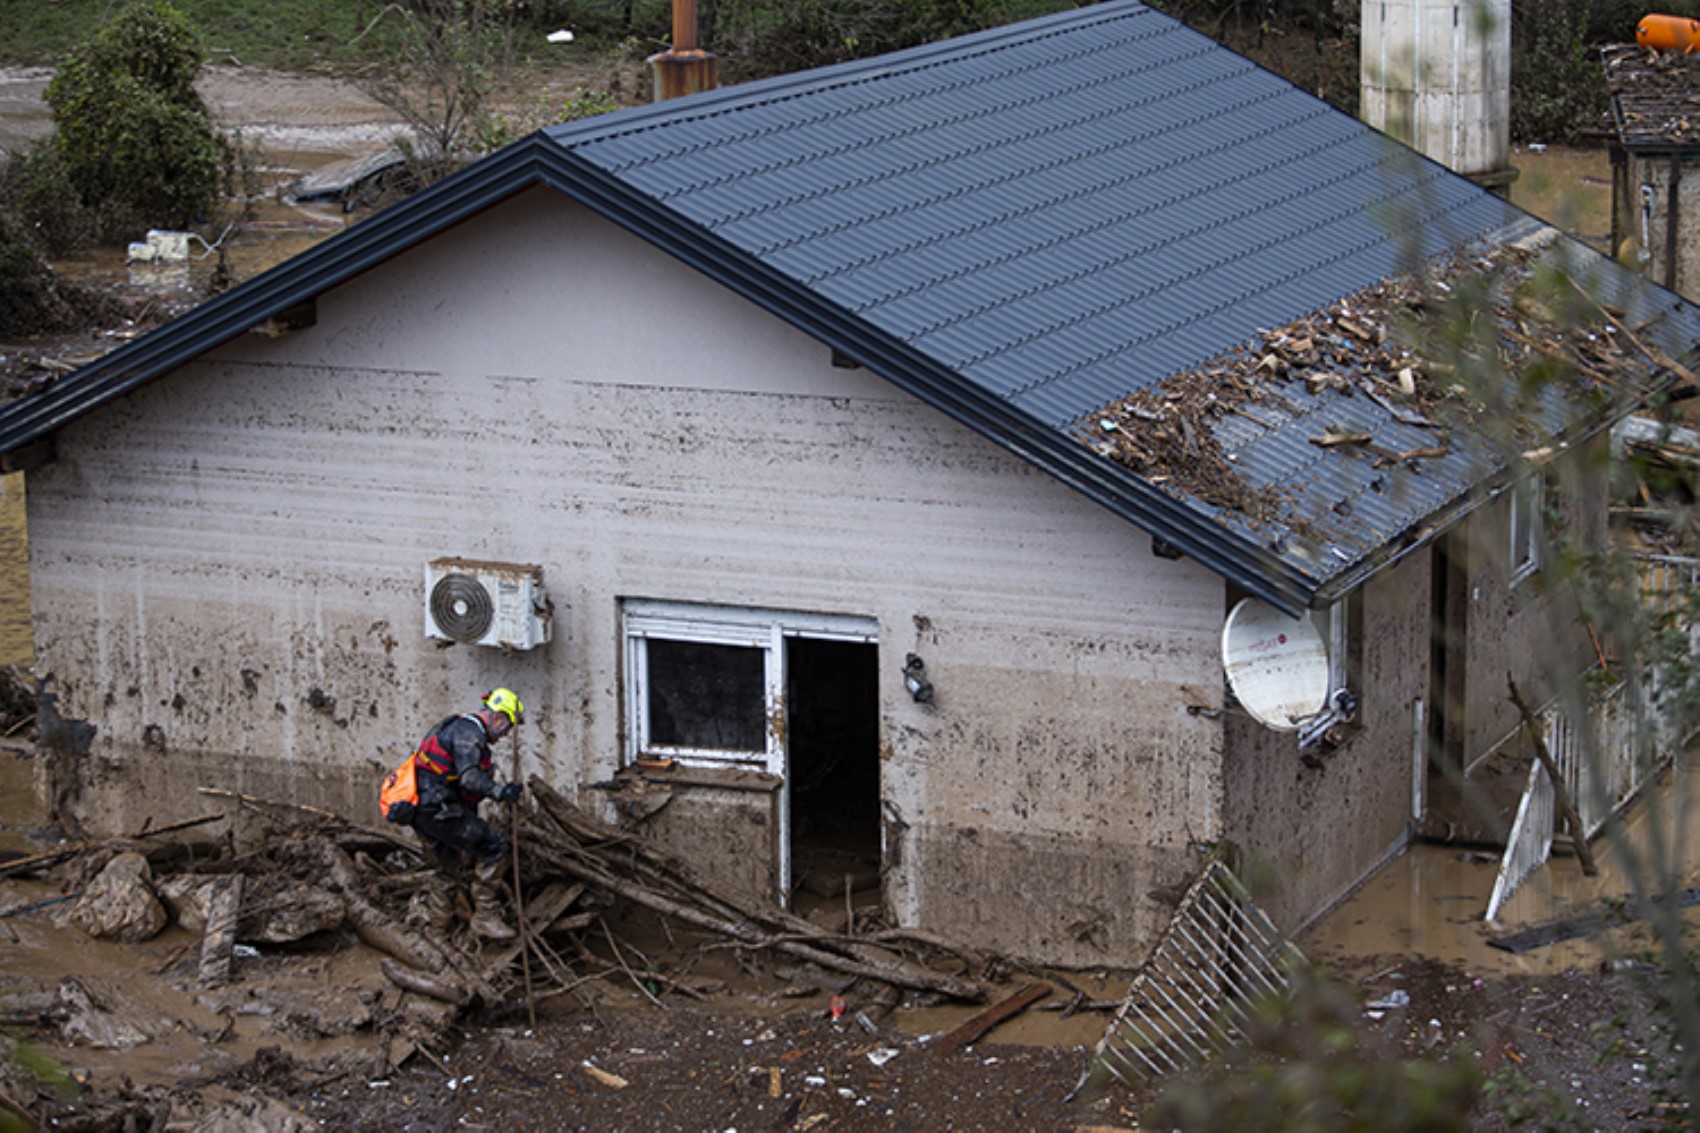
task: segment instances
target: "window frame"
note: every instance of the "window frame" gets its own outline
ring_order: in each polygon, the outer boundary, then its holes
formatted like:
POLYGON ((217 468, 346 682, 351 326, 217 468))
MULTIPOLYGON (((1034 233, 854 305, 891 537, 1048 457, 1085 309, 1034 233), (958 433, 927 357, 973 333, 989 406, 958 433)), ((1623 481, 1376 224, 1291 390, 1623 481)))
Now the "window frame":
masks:
POLYGON ((1362 589, 1353 591, 1326 607, 1306 611, 1325 643, 1328 660, 1328 690, 1323 709, 1299 728, 1299 749, 1304 750, 1341 743, 1359 730, 1360 696, 1355 689, 1360 682, 1363 608, 1362 589), (1340 693, 1351 693, 1354 702, 1350 712, 1342 704, 1340 693))
POLYGON ((1532 472, 1516 481, 1508 492, 1507 532, 1508 536, 1508 586, 1515 588, 1535 575, 1542 569, 1540 527, 1545 494, 1545 478, 1532 472))
POLYGON ((786 680, 785 639, 799 637, 877 644, 877 620, 866 617, 648 599, 628 598, 621 602, 622 659, 625 675, 625 765, 642 760, 675 760, 686 766, 756 770, 782 777, 786 774, 783 717, 786 680), (763 649, 764 745, 761 750, 716 749, 662 744, 651 741, 649 664, 646 643, 654 640, 763 649))

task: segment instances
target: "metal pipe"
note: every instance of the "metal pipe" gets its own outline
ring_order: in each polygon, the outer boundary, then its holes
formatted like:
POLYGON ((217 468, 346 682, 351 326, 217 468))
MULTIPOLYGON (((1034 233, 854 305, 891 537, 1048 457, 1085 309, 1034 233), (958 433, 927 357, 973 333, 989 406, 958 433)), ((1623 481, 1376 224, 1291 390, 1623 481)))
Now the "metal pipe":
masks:
POLYGON ((675 51, 691 51, 697 49, 697 25, 695 0, 673 0, 672 9, 672 46, 675 51))

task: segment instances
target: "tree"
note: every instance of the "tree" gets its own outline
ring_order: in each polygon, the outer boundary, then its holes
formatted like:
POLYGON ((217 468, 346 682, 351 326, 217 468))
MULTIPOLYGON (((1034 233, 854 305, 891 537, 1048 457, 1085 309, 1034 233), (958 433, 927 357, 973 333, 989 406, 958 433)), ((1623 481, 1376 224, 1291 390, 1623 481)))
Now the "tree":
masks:
POLYGON ((57 133, 50 143, 68 181, 96 220, 95 229, 105 239, 148 226, 186 228, 207 218, 218 203, 232 160, 231 149, 215 128, 194 83, 204 61, 204 50, 194 24, 163 0, 135 0, 102 26, 59 67, 45 92, 57 133))
POLYGON ((444 177, 475 151, 479 138, 493 132, 491 97, 514 71, 513 22, 508 5, 466 0, 414 0, 406 6, 390 5, 377 17, 399 19, 400 27, 392 30, 382 64, 361 84, 369 95, 401 116, 410 133, 399 141, 415 179, 423 185, 444 177))

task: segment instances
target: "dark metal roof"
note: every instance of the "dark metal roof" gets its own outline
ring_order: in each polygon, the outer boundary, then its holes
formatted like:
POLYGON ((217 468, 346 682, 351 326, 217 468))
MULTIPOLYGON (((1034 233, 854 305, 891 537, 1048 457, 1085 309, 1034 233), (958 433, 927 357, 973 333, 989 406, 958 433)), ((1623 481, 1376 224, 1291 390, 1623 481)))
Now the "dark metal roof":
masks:
MULTIPOLYGON (((1079 442, 1079 422, 1098 408, 1450 248, 1526 235, 1538 225, 1502 201, 1165 16, 1130 1, 1112 2, 892 55, 707 93, 545 130, 302 255, 0 414, 0 453, 5 453, 529 184, 544 183, 578 200, 1032 462, 1249 591, 1291 610, 1310 603, 1498 471, 1467 444, 1386 503, 1350 460, 1304 442, 1315 421, 1227 436, 1249 478, 1293 485, 1324 514, 1341 517, 1331 546, 1289 539, 1144 480, 1079 442)), ((1643 288, 1642 308, 1677 302, 1643 288)), ((1313 410, 1336 415, 1336 400, 1322 395, 1313 410)), ((1693 335, 1665 348, 1685 355, 1693 335)))

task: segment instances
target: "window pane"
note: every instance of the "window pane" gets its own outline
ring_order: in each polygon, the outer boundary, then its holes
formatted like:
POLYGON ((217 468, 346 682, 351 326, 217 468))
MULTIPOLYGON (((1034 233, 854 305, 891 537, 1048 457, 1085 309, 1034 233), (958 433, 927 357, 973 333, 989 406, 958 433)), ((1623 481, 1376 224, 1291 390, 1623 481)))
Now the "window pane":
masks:
POLYGON ((647 639, 649 740, 661 746, 758 752, 766 750, 765 650, 760 648, 647 639))

